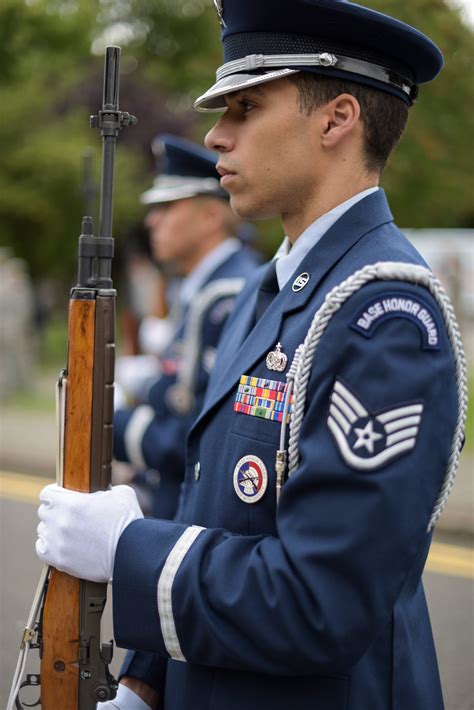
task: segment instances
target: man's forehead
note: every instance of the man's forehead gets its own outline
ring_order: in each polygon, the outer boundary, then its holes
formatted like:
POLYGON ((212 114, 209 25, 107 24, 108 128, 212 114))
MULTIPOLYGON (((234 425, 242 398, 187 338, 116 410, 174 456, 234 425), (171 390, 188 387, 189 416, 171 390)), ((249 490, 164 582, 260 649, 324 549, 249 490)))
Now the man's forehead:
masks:
POLYGON ((262 96, 266 94, 266 90, 265 86, 255 85, 257 86, 251 86, 226 94, 225 97, 230 99, 237 100, 241 98, 253 95, 257 95, 262 96))
POLYGON ((264 100, 269 104, 276 99, 277 101, 281 99, 282 92, 285 92, 284 101, 289 99, 288 92, 293 88, 296 94, 298 88, 289 81, 289 77, 279 77, 278 79, 261 84, 246 86, 232 92, 228 92, 222 96, 227 107, 236 102, 248 100, 264 100))

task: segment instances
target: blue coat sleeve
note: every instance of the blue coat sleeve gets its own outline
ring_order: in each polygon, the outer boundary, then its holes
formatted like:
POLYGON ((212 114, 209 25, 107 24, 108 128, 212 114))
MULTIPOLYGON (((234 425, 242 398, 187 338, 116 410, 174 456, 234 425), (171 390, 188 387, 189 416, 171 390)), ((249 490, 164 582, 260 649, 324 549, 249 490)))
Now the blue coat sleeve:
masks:
MULTIPOLYGON (((373 298, 382 297, 386 285, 371 284, 352 297, 331 321, 319 345, 313 365, 299 446, 300 466, 285 484, 276 512, 276 534, 241 535, 221 528, 203 528, 182 522, 147 520, 133 522, 120 537, 114 569, 114 626, 118 644, 204 665, 274 674, 295 675, 346 671, 357 662, 389 621, 399 593, 413 574, 418 582, 429 545, 427 526, 447 468, 458 411, 452 352, 436 304, 428 293, 422 294, 439 328, 438 348, 426 349, 418 329, 405 318, 387 318, 369 338, 357 330, 355 318, 373 298), (390 412, 395 407, 416 407, 421 415, 413 447, 369 469, 356 467, 333 435, 329 423, 336 382, 351 392, 371 413, 390 412)), ((221 408, 207 426, 215 429, 215 451, 226 445, 228 433, 218 424, 221 408)), ((360 448, 370 449, 373 432, 359 433, 360 448)), ((220 469, 215 476, 232 475, 220 469)))
POLYGON ((163 472, 175 472, 181 478, 184 467, 185 445, 186 435, 193 421, 193 415, 187 416, 178 415, 170 410, 166 402, 166 388, 160 388, 160 395, 154 398, 153 404, 140 404, 133 408, 118 410, 114 413, 114 456, 117 460, 132 464, 138 468, 151 468, 163 472))
POLYGON ((161 694, 164 686, 166 670, 166 659, 162 656, 152 653, 136 652, 129 651, 126 655, 119 674, 119 680, 125 676, 139 679, 161 694))

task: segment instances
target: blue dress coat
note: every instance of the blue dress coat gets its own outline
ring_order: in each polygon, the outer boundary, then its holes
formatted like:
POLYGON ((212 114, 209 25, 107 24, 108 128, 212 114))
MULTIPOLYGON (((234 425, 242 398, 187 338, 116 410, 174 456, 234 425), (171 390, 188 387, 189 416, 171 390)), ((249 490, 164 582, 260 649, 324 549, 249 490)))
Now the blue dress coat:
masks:
POLYGON ((456 420, 457 401, 453 356, 438 306, 426 288, 403 281, 375 281, 360 288, 334 315, 321 339, 313 361, 299 443, 299 467, 284 485, 277 505, 275 491, 275 452, 279 448, 280 424, 259 414, 238 411, 245 385, 269 381, 274 389, 285 384, 286 372, 268 371, 267 356, 279 342, 290 363, 328 291, 361 267, 382 260, 424 265, 420 256, 395 225, 383 192, 379 190, 350 208, 309 253, 258 323, 254 324, 255 299, 262 270, 249 282, 228 322, 202 411, 188 435, 185 483, 176 520, 138 520, 125 529, 118 544, 113 581, 114 625, 117 644, 138 651, 129 655, 122 673, 139 677, 162 692, 165 710, 414 710, 442 710, 443 704, 434 645, 421 577, 431 541, 428 524, 446 472, 456 420), (329 421, 355 410, 359 417, 347 435, 338 438, 329 421), (396 298, 403 305, 364 331, 364 325, 380 304, 396 298), (411 447, 388 451, 389 439, 379 422, 395 422, 395 438, 411 436, 411 447), (296 292, 292 289, 297 275, 309 274, 308 285, 296 292), (424 312, 423 325, 413 315, 424 312))
POLYGON ((230 254, 208 277, 191 305, 185 309, 173 340, 161 358, 163 369, 161 376, 149 387, 145 402, 134 407, 117 410, 114 415, 114 455, 117 460, 135 465, 138 470, 148 468, 153 475, 142 474, 146 486, 150 478, 153 482, 153 514, 158 517, 172 518, 176 511, 185 465, 185 444, 187 432, 202 407, 210 372, 214 364, 216 348, 228 317, 234 306, 237 288, 242 289, 246 278, 256 269, 258 262, 256 253, 247 248, 241 248, 230 254), (183 396, 178 390, 174 395, 173 390, 180 388, 180 370, 183 366, 183 358, 193 359, 192 373, 183 396), (184 406, 179 403, 184 395, 184 406))

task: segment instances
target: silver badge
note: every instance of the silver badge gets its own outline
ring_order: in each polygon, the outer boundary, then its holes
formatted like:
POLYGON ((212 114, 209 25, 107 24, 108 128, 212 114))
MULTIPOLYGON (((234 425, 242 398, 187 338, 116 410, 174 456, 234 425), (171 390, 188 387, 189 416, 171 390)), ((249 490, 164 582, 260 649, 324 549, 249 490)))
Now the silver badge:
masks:
POLYGON ((224 9, 223 8, 223 0, 214 0, 214 4, 216 8, 219 18, 220 23, 225 29, 226 25, 223 16, 224 9))
POLYGON ((268 353, 266 360, 266 364, 268 369, 273 371, 282 372, 286 369, 288 362, 288 356, 281 351, 281 343, 278 343, 275 350, 268 353))
POLYGON ((292 288, 292 289, 295 293, 300 291, 306 286, 310 279, 310 275, 306 272, 304 272, 297 277, 293 283, 292 288))
POLYGON ((319 56, 319 61, 321 66, 327 67, 331 67, 336 65, 338 61, 337 57, 335 55, 328 53, 321 53, 319 56))

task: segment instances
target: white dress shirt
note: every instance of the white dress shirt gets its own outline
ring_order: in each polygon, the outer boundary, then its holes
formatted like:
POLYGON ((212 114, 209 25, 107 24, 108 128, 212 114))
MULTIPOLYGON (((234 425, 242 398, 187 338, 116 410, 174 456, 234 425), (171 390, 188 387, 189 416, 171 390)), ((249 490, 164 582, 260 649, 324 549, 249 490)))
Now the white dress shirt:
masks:
POLYGON ((348 210, 359 201, 378 190, 378 187, 371 187, 355 195, 323 215, 314 222, 302 233, 293 246, 286 236, 275 255, 274 259, 277 259, 276 270, 277 277, 280 290, 284 287, 299 265, 310 251, 324 235, 333 224, 348 210))

